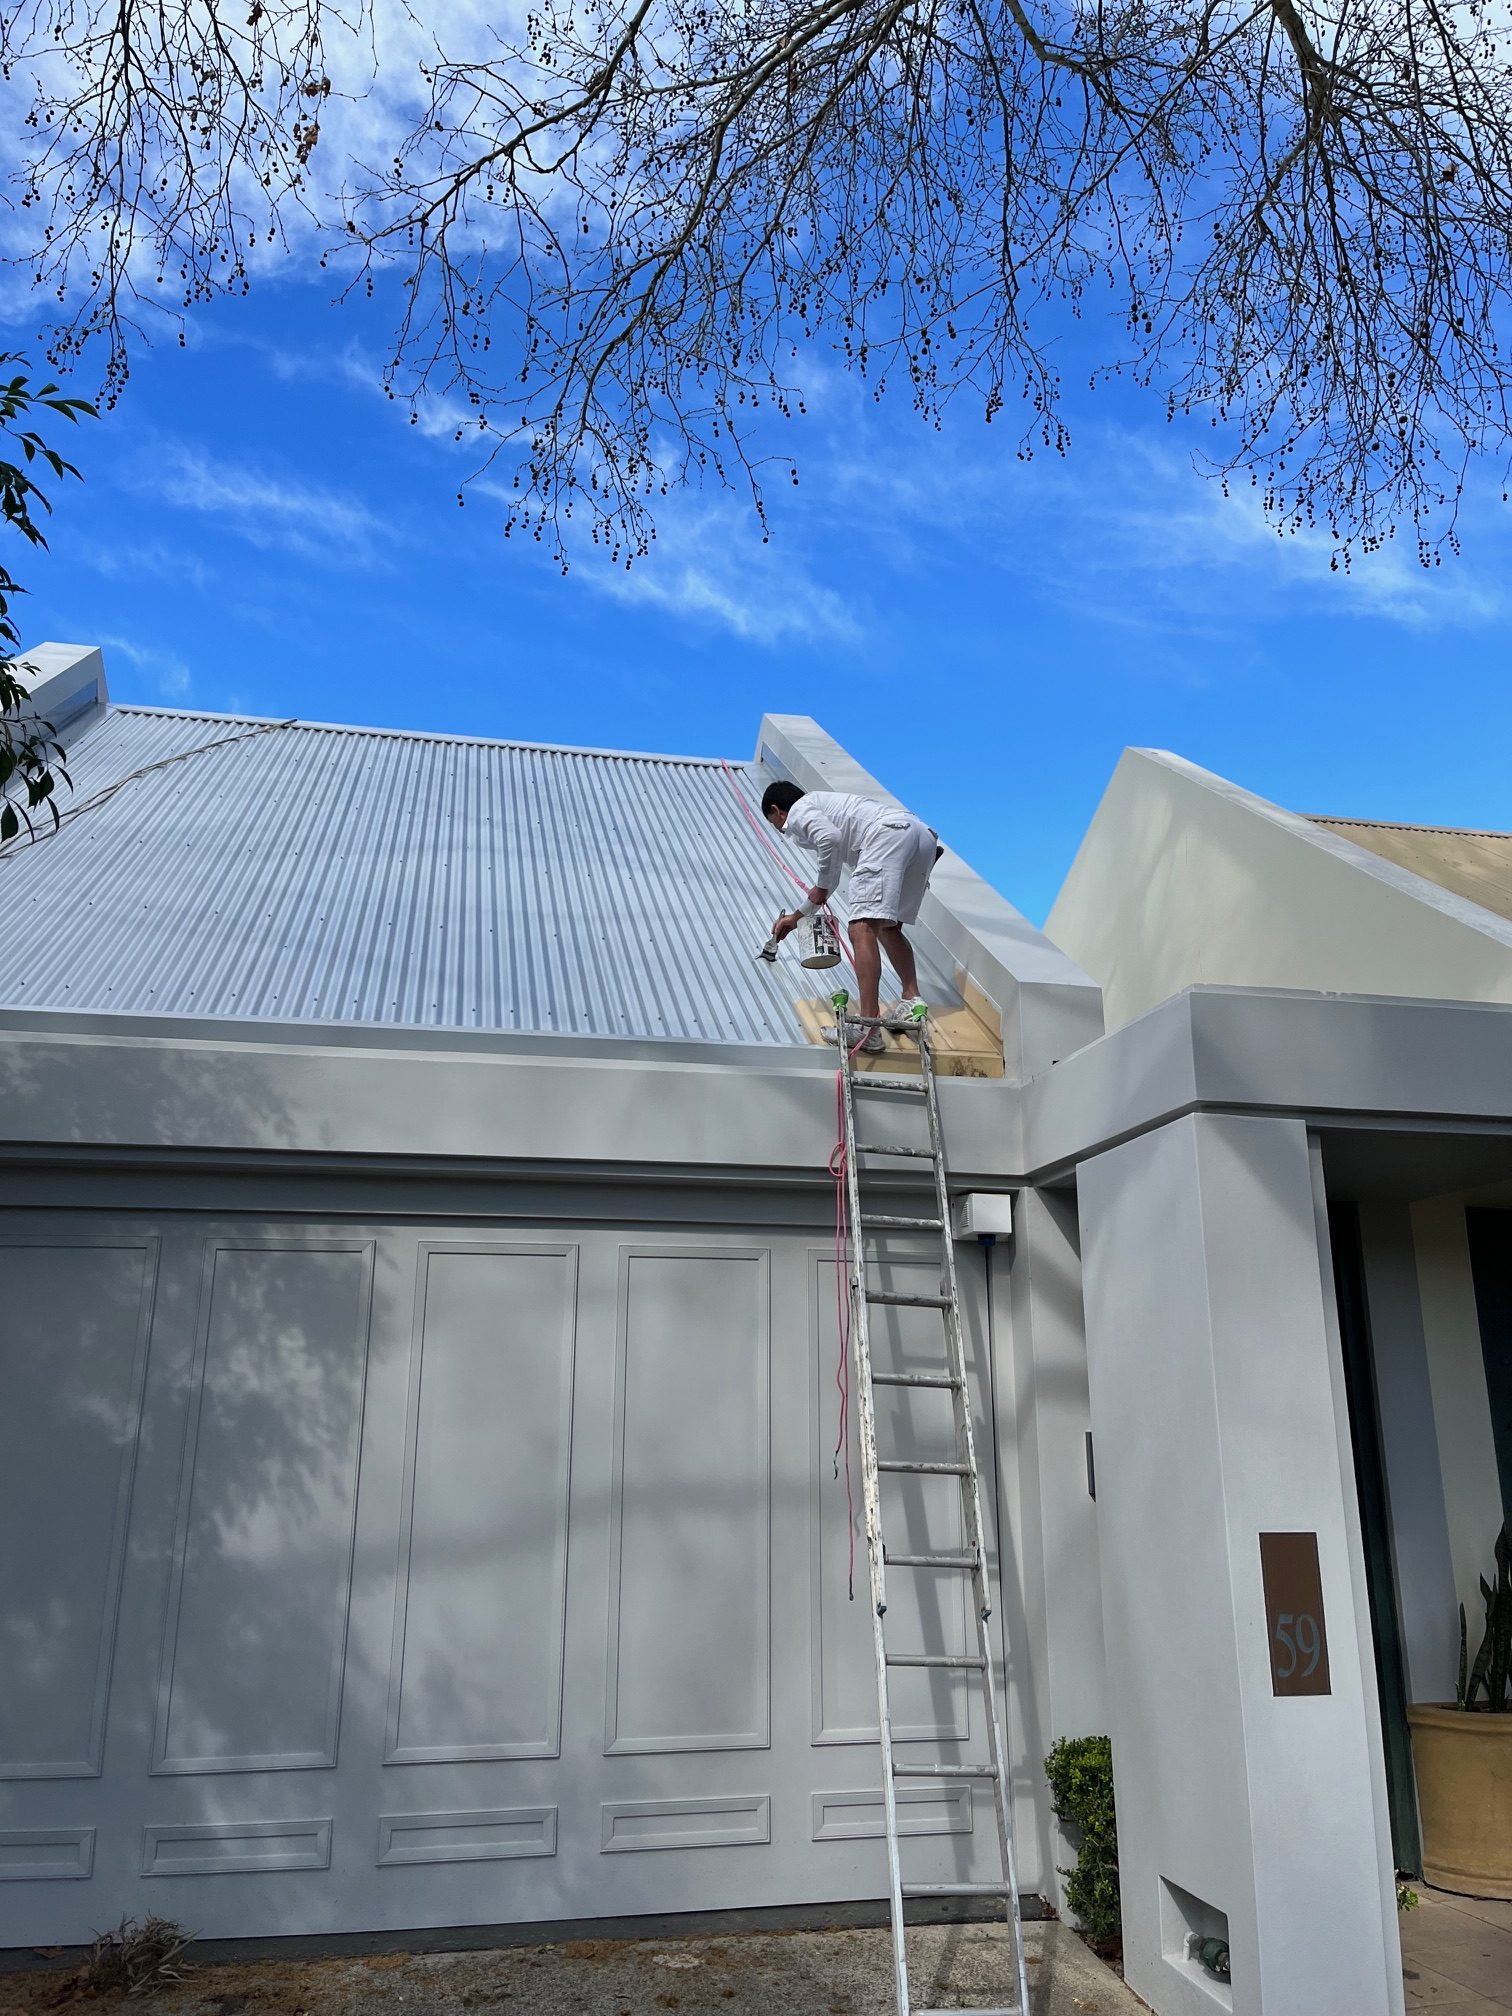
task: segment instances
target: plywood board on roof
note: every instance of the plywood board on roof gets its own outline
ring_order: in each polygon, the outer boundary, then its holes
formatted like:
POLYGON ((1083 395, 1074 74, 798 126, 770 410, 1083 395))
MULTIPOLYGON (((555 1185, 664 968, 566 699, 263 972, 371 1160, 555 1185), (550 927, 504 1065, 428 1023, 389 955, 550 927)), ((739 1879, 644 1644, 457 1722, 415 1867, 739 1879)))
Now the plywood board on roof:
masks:
POLYGON ((1318 817, 1312 822, 1504 918, 1512 919, 1512 835, 1373 823, 1318 817))
MULTIPOLYGON (((1001 1078, 1005 1074, 1001 1042, 969 1007, 931 1009, 929 1020, 937 1073, 942 1076, 1001 1078)), ((918 1072, 917 1043, 909 1036, 886 1033, 887 1050, 874 1055, 860 1054, 854 1060, 855 1071, 900 1074, 918 1072)), ((805 1039, 812 1044, 824 1044, 824 1028, 834 1026, 834 1011, 828 999, 801 1000, 795 1005, 805 1039)))

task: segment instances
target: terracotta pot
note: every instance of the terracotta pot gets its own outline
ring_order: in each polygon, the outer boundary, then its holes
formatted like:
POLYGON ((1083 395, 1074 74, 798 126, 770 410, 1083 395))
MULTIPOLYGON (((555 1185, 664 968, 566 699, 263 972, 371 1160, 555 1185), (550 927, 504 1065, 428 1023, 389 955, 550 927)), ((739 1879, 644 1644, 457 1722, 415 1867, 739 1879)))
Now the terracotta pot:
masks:
POLYGON ((1512 1713, 1498 1714, 1427 1704, 1408 1707, 1422 1832, 1425 1883, 1451 1892, 1486 1898, 1512 1899, 1512 1713))

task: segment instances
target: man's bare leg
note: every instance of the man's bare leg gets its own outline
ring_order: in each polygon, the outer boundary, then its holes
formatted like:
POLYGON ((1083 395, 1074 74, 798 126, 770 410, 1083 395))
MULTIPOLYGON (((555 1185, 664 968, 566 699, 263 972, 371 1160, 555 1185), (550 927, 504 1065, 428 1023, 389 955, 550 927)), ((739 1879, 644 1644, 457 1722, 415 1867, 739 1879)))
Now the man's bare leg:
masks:
MULTIPOLYGON (((867 928, 874 931, 899 979, 904 999, 911 999, 920 995, 916 964, 912 948, 901 926, 894 923, 877 923, 867 928)), ((858 947, 858 978, 859 974, 859 951, 858 947)), ((874 989, 874 999, 878 990, 874 989)))
POLYGON ((878 942, 878 933, 894 927, 876 926, 870 920, 852 919, 850 927, 850 938, 859 992, 858 1012, 862 1017, 877 1018, 880 1012, 881 955, 878 942))

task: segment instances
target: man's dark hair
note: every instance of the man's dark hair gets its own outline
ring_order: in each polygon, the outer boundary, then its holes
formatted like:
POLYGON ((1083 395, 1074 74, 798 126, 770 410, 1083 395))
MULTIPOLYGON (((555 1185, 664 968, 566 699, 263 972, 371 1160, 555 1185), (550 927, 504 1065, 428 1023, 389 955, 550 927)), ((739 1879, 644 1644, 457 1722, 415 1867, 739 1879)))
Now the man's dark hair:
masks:
POLYGON ((764 818, 775 808, 787 812, 806 794, 798 787, 788 781, 777 781, 768 786, 762 797, 761 808, 764 818))

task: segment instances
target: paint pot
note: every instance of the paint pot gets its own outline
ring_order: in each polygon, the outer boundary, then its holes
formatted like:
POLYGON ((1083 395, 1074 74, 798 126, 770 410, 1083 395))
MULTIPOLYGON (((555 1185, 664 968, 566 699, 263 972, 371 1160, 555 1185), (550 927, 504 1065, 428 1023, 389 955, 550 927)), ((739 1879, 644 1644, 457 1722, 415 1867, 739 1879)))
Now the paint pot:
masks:
POLYGON ((826 913, 818 911, 809 922, 808 929, 809 950, 801 957, 800 963, 807 969, 830 969, 840 964, 840 952, 837 932, 834 923, 826 913))

